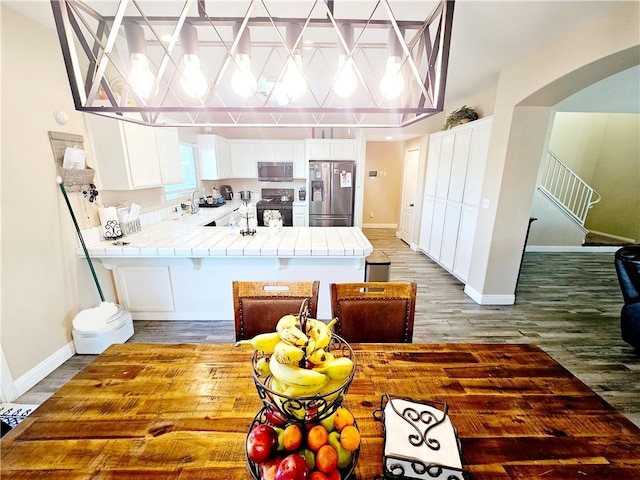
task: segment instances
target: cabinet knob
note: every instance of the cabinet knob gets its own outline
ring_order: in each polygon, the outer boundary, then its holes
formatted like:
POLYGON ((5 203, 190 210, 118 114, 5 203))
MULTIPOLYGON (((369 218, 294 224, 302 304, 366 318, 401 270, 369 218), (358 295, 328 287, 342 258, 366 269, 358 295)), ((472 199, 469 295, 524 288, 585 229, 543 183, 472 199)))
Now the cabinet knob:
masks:
POLYGON ((409 204, 410 207, 413 207, 414 205, 414 203, 409 204))

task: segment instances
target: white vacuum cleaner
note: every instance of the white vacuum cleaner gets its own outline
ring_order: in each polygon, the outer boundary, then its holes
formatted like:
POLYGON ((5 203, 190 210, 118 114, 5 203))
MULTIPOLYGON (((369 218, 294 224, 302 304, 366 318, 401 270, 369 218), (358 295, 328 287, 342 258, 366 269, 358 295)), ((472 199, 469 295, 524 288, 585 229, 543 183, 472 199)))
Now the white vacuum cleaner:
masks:
POLYGON ((83 310, 76 315, 72 323, 72 334, 77 354, 100 354, 109 346, 116 343, 123 343, 134 335, 133 321, 130 312, 124 310, 116 304, 111 302, 106 302, 91 260, 66 192, 62 177, 58 176, 57 180, 64 197, 91 272, 102 303, 96 307, 83 310))

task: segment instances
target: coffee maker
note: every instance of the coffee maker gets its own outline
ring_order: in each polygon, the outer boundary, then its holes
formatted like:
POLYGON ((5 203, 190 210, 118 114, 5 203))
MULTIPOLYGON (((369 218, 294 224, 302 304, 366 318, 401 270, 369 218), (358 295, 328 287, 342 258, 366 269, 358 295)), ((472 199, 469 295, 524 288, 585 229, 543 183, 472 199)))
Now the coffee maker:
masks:
POLYGON ((233 200, 233 191, 230 185, 222 185, 220 188, 220 193, 222 196, 224 200, 233 200))

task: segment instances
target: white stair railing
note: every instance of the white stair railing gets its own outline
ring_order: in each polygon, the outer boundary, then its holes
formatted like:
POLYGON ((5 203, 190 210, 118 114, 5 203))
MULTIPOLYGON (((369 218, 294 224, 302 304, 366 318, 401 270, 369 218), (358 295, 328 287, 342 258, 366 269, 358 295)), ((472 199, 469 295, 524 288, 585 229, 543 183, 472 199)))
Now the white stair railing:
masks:
POLYGON ((561 207, 570 216, 578 223, 584 227, 586 217, 590 208, 601 200, 601 196, 591 187, 585 182, 550 151, 548 151, 546 157, 546 172, 543 176, 539 189, 561 207))

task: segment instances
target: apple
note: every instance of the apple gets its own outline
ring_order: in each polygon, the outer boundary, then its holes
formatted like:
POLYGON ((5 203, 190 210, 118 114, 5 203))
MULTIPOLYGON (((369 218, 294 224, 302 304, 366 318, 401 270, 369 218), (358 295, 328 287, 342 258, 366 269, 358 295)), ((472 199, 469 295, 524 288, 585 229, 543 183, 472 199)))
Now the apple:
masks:
POLYGON ((340 442, 340 432, 334 431, 329 433, 329 444, 334 447, 338 454, 338 468, 344 469, 351 465, 352 459, 352 452, 347 450, 343 448, 340 442))
POLYGON ((310 471, 313 471, 315 468, 315 453, 311 450, 307 448, 305 448, 301 450, 300 454, 304 456, 305 459, 310 471))
POLYGON ((307 480, 309 475, 309 470, 306 459, 300 454, 295 453, 287 456, 281 461, 276 472, 275 480, 307 480))
POLYGON ((282 460, 280 456, 277 456, 268 460, 260 465, 260 480, 275 480, 277 469, 281 461, 282 460))
POLYGON ((337 410, 335 410, 332 414, 325 418, 320 421, 321 425, 323 425, 327 431, 327 432, 331 432, 336 429, 335 428, 334 421, 335 414, 337 410))
POLYGON ((253 428, 250 432, 247 438, 247 453, 250 460, 260 464, 264 462, 275 455, 278 445, 278 435, 274 428, 266 424, 262 424, 253 428))
POLYGON ((272 407, 268 407, 265 412, 265 416, 269 424, 276 427, 284 427, 286 424, 286 419, 283 414, 278 411, 272 407))

